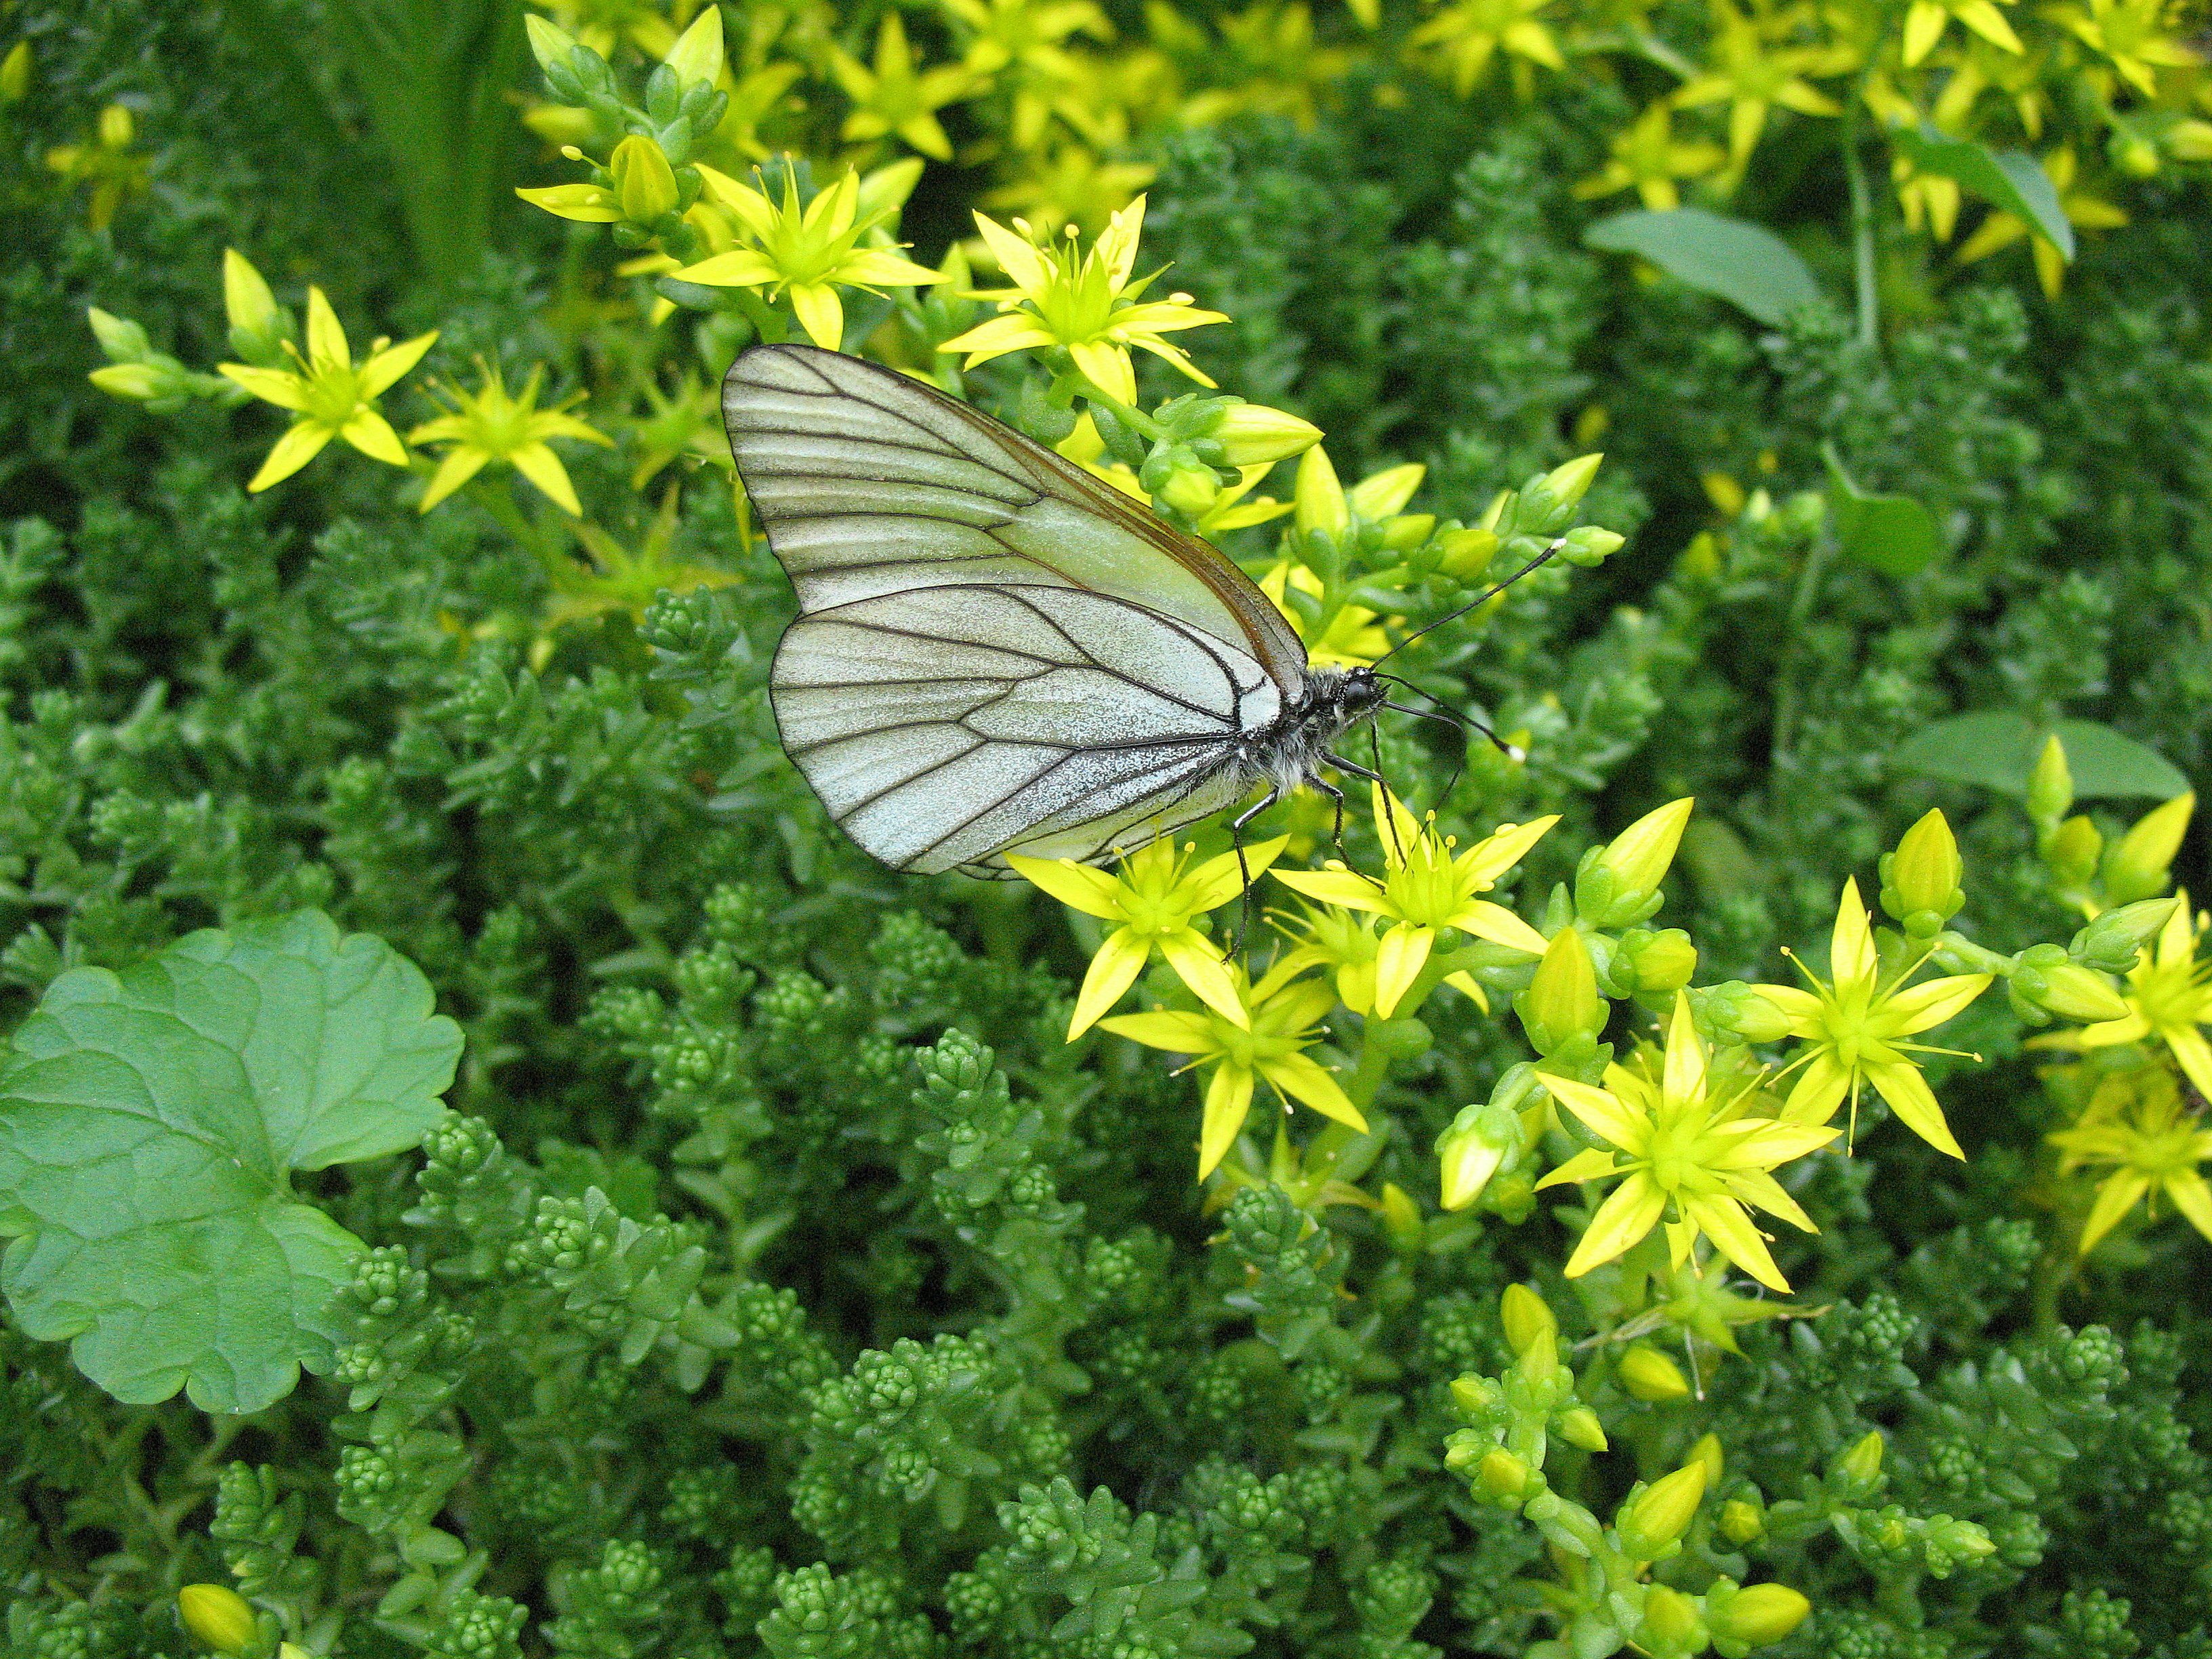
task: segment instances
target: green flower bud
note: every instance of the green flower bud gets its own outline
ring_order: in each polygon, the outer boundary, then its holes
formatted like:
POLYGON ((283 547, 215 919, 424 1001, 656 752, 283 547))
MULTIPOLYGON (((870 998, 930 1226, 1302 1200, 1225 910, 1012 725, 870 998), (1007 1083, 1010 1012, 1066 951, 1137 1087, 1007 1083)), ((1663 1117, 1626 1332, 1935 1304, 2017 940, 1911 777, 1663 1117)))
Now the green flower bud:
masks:
POLYGON ((1464 527, 1446 532, 1440 541, 1441 556, 1438 568, 1442 572, 1462 582, 1472 584, 1488 569, 1500 543, 1495 530, 1464 527))
POLYGON ((1776 1642, 1792 1633, 1810 1613, 1810 1601, 1798 1591, 1776 1583, 1746 1586, 1729 1598, 1708 1595, 1706 1620, 1714 1638, 1752 1648, 1776 1642))
POLYGON ((1436 1143, 1441 1166, 1441 1206, 1449 1212, 1462 1210, 1476 1202, 1496 1173, 1508 1162, 1519 1157, 1523 1149, 1523 1129, 1519 1115, 1496 1100, 1464 1108, 1436 1143))
POLYGON ((2103 912, 2076 934, 2069 945, 2069 955, 2086 966, 2108 973, 2124 973, 2135 965, 2141 950, 2166 926, 2179 899, 2172 897, 2143 900, 2103 912))
POLYGON ((1471 1374, 1455 1378, 1449 1387, 1455 1404, 1461 1411, 1470 1415, 1480 1415, 1498 1407, 1502 1399, 1502 1387, 1493 1379, 1471 1374))
POLYGON ((1420 1249, 1425 1237, 1425 1223, 1414 1201, 1397 1183, 1386 1182, 1382 1193, 1381 1212, 1385 1231, 1395 1249, 1409 1253, 1420 1249))
POLYGON ((1757 1540, 1765 1531, 1763 1511, 1759 1506, 1742 1499, 1730 1499, 1723 1505, 1719 1518, 1719 1528, 1723 1535, 1735 1544, 1744 1545, 1757 1540))
POLYGON ((1587 1407, 1576 1407, 1559 1416, 1557 1427, 1560 1437, 1571 1445, 1582 1450, 1595 1453, 1607 1450, 1609 1443, 1597 1415, 1587 1407))
POLYGON ((1205 434, 1221 446, 1223 465, 1238 467, 1269 464, 1305 453, 1321 441, 1323 434, 1319 428, 1291 414, 1262 405, 1246 404, 1228 406, 1205 434))
POLYGON ((678 189, 666 155, 653 139, 633 134, 617 145, 608 165, 624 219, 636 224, 650 224, 678 208, 678 189))
POLYGON ((1501 1322, 1509 1345, 1517 1355, 1523 1352, 1541 1336, 1556 1335, 1556 1319, 1541 1297, 1524 1285, 1518 1283, 1509 1285, 1502 1294, 1500 1306, 1501 1322))
POLYGON ((2063 743, 2055 734, 2049 738, 2032 772, 2027 790, 2027 808, 2032 820, 2040 827, 2055 827, 2069 811, 2074 800, 2074 787, 2063 743))
POLYGON ((1639 1343, 1626 1350, 1617 1368, 1623 1388, 1635 1399, 1650 1403, 1667 1402, 1687 1397, 1692 1389, 1681 1370, 1665 1354, 1639 1343))
POLYGON ((1615 1526, 1624 1550, 1637 1560, 1656 1560, 1686 1534, 1703 1499, 1706 1480, 1705 1464, 1693 1461, 1644 1490, 1626 1506, 1615 1526))
POLYGON ((1521 1497, 1528 1486, 1530 1470, 1527 1462, 1501 1448, 1494 1448, 1481 1459, 1477 1469, 1476 1482, 1486 1495, 1498 1499, 1513 1499, 1521 1497))
POLYGON ((2086 885, 2095 872, 2104 841, 2093 822, 2085 816, 2077 815, 2060 823, 2043 853, 2047 865, 2062 884, 2076 888, 2086 885))
POLYGON ((178 1593, 179 1613, 187 1631, 205 1646, 222 1655, 238 1654, 252 1644, 257 1635, 257 1620, 252 1608, 245 1600, 228 1587, 208 1583, 184 1586, 178 1593))
POLYGON ((723 27, 719 5, 707 5, 676 42, 665 60, 682 83, 703 82, 710 87, 721 75, 725 57, 723 27))
POLYGON ((1406 1060, 1417 1059, 1427 1054, 1434 1045, 1434 1035, 1428 1024, 1412 1015, 1395 1018, 1370 1020, 1367 1025, 1366 1040, 1376 1043, 1380 1053, 1391 1060, 1406 1060))
POLYGON ((136 401, 149 402, 176 392, 173 377, 149 362, 111 363, 88 372, 88 378, 92 384, 109 395, 136 401))
POLYGON ((1385 550, 1404 554, 1425 544, 1432 533, 1436 521, 1434 514, 1396 514, 1385 522, 1382 540, 1385 550))
POLYGON ((1640 1638, 1646 1645, 1658 1653, 1692 1653, 1702 1650, 1709 1638, 1696 1604, 1686 1595, 1663 1584, 1652 1584, 1646 1593, 1640 1638))
POLYGON ((1531 1043, 1540 1054, 1549 1055, 1577 1035, 1594 1036, 1601 1030, 1611 1010, 1598 994, 1594 969, 1586 946, 1577 929, 1565 927, 1553 938, 1527 990, 1514 1001, 1531 1043))
POLYGON ((1540 494, 1548 499, 1554 511, 1571 510, 1584 496, 1604 459, 1602 452, 1583 455, 1560 465, 1544 477, 1528 495, 1532 501, 1540 494))
POLYGON ((1940 810, 1931 810, 1907 831, 1893 856, 1884 860, 1881 903, 1887 913, 1905 925, 1907 933, 1917 939, 1931 938, 1963 905, 1963 866, 1954 836, 1940 810))
POLYGON ((1444 1461, 1446 1468, 1453 1473, 1465 1474, 1479 1462, 1486 1452, 1486 1445, 1470 1431, 1463 1431, 1455 1434, 1448 1443, 1444 1461))
POLYGON ((2129 1012, 2128 1004, 2102 975, 2067 961, 2051 967, 2043 973, 2044 990, 2034 1000, 2039 1006, 2061 1018, 2083 1023, 2094 1023, 2124 1018, 2129 1012))
POLYGON ((1192 517, 1200 516, 1218 500, 1222 486, 1218 475, 1210 468, 1200 465, 1176 468, 1170 471, 1159 489, 1152 492, 1156 497, 1177 511, 1192 517))
POLYGON ((1316 444, 1304 451, 1297 470, 1293 495, 1295 526, 1302 533, 1340 536, 1349 528, 1350 516, 1343 489, 1322 446, 1316 444))
POLYGON ((103 353, 116 363, 139 363, 152 355, 152 349, 143 326, 131 320, 116 316, 96 307, 87 307, 88 321, 103 353))
POLYGON ((2194 792, 2180 795, 2147 812, 2104 857, 2103 871, 2106 896, 2111 903, 2125 904, 2156 895, 2166 885, 2169 868, 2193 812, 2194 792))

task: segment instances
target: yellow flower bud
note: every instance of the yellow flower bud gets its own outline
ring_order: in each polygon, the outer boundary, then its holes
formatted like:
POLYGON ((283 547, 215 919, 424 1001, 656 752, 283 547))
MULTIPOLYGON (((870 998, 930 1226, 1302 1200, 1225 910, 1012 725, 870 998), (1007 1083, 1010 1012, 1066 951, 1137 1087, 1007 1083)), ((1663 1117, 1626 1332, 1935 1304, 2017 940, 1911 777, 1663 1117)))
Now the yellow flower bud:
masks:
POLYGON ((1683 830, 1694 805, 1694 797, 1680 798, 1644 816, 1615 838, 1599 858, 1598 867, 1612 874, 1622 893, 1646 894, 1657 889, 1674 859, 1683 830))
POLYGON ((1931 810, 1912 826, 1901 839, 1888 874, 1897 901, 1895 912, 1900 919, 1922 912, 1932 912, 1946 919, 1956 911, 1964 867, 1954 837, 1940 810, 1931 810))
POLYGON ((2147 179, 2154 176, 2160 167, 2160 158, 2156 145, 2141 137, 2129 136, 2118 139, 2112 147, 2112 158, 2122 171, 2134 178, 2147 179))
POLYGON ((1684 1534, 1694 1518, 1705 1491, 1705 1468, 1704 1463, 1693 1461, 1650 1486, 1628 1505, 1617 1527, 1624 1547, 1636 1559, 1652 1560, 1684 1534))
POLYGON ((1486 1494, 1498 1498, 1518 1498, 1526 1488, 1529 1473, 1528 1466, 1523 1460, 1499 1447, 1492 1450, 1481 1460, 1477 1471, 1477 1481, 1486 1494))
POLYGON ((1540 1053, 1548 1054, 1579 1033, 1594 1034, 1602 1028, 1609 1010, 1598 994, 1593 964, 1578 930, 1567 927, 1553 939, 1526 992, 1516 1000, 1526 1032, 1540 1053))
POLYGON ((143 402, 163 394, 168 378, 150 365, 143 363, 111 363, 88 372, 88 378, 93 385, 112 396, 143 402))
POLYGON ((2103 837, 2089 817, 2077 814, 2061 823, 2044 852, 2045 860, 2061 882, 2077 887, 2087 882, 2095 871, 2103 846, 2103 837))
POLYGON ((1561 1415, 1558 1426, 1561 1437, 1577 1449, 1594 1453, 1607 1450, 1609 1443, 1595 1413, 1584 1407, 1577 1407, 1561 1415))
POLYGON ((1322 440, 1322 429, 1289 413, 1266 406, 1247 404, 1228 407, 1208 435, 1222 445, 1224 465, 1238 467, 1269 464, 1305 453, 1322 440))
POLYGON ((1622 1386, 1633 1398, 1653 1404, 1683 1399, 1691 1394, 1690 1386, 1681 1370, 1667 1355, 1641 1344, 1630 1346, 1622 1356, 1617 1370, 1622 1386))
POLYGON ((2030 775, 2026 799, 2031 818, 2041 823, 2056 823, 2070 809, 2074 798, 2074 787, 2063 743, 2054 733, 2048 738, 2030 775))
POLYGON ((2169 869, 2193 812, 2194 795, 2192 791, 2172 799, 2143 816, 2105 856, 2104 872, 2108 902, 2118 905, 2152 896, 2166 887, 2169 869))
POLYGON ((1706 1473, 1708 1489, 1717 1486, 1723 1476, 1725 1466, 1724 1453, 1717 1435, 1709 1432, 1694 1443, 1689 1453, 1689 1458, 1703 1464, 1706 1473))
POLYGON ((2212 161, 2212 122, 2191 118, 2179 121, 2168 129, 2166 135, 2168 148, 2176 159, 2185 161, 2212 161))
POLYGON ((1604 458, 1601 452, 1583 455, 1564 464, 1549 473, 1539 485, 1560 508, 1571 507, 1580 501, 1587 491, 1604 458))
POLYGON ((678 201, 678 187, 669 161, 657 143, 650 137, 635 135, 624 138, 616 147, 608 166, 624 218, 635 223, 649 224, 674 210, 678 201))
POLYGON ((1425 1235, 1425 1224, 1414 1200, 1396 1182, 1386 1182, 1382 1192, 1382 1217, 1384 1228, 1394 1246, 1405 1251, 1419 1249, 1425 1235))
POLYGON ((1763 1514, 1758 1506, 1741 1499, 1730 1499, 1723 1505, 1719 1518, 1720 1531, 1731 1541, 1741 1545, 1757 1540, 1765 1531, 1763 1514))
POLYGON ((1837 1465, 1838 1474, 1863 1486, 1869 1485, 1881 1476, 1885 1447, 1883 1437, 1878 1430, 1869 1432, 1842 1455, 1837 1465))
POLYGON ((128 148, 135 134, 134 118, 128 107, 120 104, 110 104, 102 110, 97 123, 98 139, 101 147, 112 150, 119 150, 128 148))
POLYGON ((724 35, 720 6, 707 5, 674 44, 664 61, 675 71, 681 84, 702 82, 711 86, 720 76, 724 62, 724 35))
POLYGON ((549 68, 555 63, 567 63, 576 44, 574 39, 548 19, 533 13, 526 13, 524 20, 528 43, 542 70, 549 68))
POLYGON ((2104 975, 2073 963, 2063 963, 2043 971, 2046 988, 2039 1000, 2043 1007, 2062 1018, 2086 1024, 2126 1018, 2130 1006, 2104 975))
POLYGON ((257 1636, 257 1622, 252 1606, 229 1588, 214 1583, 198 1583, 182 1587, 178 1595, 179 1613, 187 1631, 202 1644, 221 1654, 235 1654, 246 1649, 257 1636))
POLYGON ((1324 448, 1318 443, 1304 452, 1297 473, 1293 496, 1295 526, 1302 533, 1340 535, 1349 527, 1350 517, 1342 486, 1324 448))
POLYGON ((1488 568, 1500 544, 1496 531, 1484 528, 1462 528, 1447 532, 1441 540, 1440 570, 1461 581, 1471 583, 1481 576, 1488 568))
POLYGON ((1642 994, 1667 993, 1688 986, 1696 971, 1698 951, 1687 934, 1680 929, 1667 929, 1649 937, 1649 941, 1632 952, 1636 989, 1642 994))
POLYGON ((271 290, 257 269, 234 249, 225 248, 223 261, 223 289, 226 314, 232 329, 256 334, 268 333, 277 324, 278 312, 271 290))
POLYGON ((1750 1647, 1777 1642, 1793 1632, 1810 1613, 1810 1601, 1796 1590, 1776 1583, 1747 1586, 1723 1606, 1709 1606, 1707 1621, 1714 1637, 1750 1647))
POLYGON ((1516 1354, 1523 1352, 1541 1336, 1557 1334, 1556 1319, 1541 1297, 1524 1285, 1518 1283, 1509 1285, 1502 1294, 1500 1307, 1501 1322, 1508 1344, 1516 1354))
POLYGON ((1348 510, 1363 520, 1377 522, 1401 512, 1425 476, 1425 465, 1409 462, 1371 475, 1346 492, 1348 510))
POLYGON ((1686 1648, 1703 1634, 1704 1626, 1696 1606, 1686 1595, 1663 1584, 1653 1584, 1646 1592, 1642 1632, 1645 1642, 1663 1646, 1686 1648))
POLYGON ((12 104, 21 100, 27 94, 33 65, 32 52, 29 40, 19 40, 0 62, 0 104, 12 104))
POLYGON ((1506 1106, 1493 1102, 1463 1110, 1437 1142, 1441 1180, 1440 1206, 1448 1212, 1457 1212, 1476 1202, 1500 1168, 1522 1151, 1523 1132, 1520 1118, 1506 1106))

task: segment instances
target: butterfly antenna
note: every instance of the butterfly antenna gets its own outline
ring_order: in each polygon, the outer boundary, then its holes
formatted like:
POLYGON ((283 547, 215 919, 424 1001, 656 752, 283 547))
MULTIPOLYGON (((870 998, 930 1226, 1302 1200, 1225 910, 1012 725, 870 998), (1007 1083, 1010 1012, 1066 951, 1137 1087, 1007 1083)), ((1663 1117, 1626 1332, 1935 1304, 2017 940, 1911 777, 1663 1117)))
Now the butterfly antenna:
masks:
POLYGON ((1428 633, 1468 614, 1549 561, 1565 548, 1565 538, 1556 539, 1533 560, 1504 580, 1489 588, 1473 600, 1409 635, 1377 659, 1378 663, 1403 650, 1428 633))

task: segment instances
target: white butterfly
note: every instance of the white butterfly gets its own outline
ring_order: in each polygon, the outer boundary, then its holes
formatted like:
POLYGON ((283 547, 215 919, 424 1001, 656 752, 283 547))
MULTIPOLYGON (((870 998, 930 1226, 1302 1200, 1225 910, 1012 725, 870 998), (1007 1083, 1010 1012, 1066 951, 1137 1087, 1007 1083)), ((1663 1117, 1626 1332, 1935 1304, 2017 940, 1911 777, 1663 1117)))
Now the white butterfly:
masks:
POLYGON ((724 382, 724 416, 739 476, 801 605, 775 656, 770 694, 784 745, 834 818, 864 850, 896 870, 1006 877, 1006 852, 1090 861, 1237 804, 1264 782, 1268 792, 1237 824, 1301 785, 1342 799, 1319 769, 1374 776, 1329 751, 1334 740, 1384 704, 1373 670, 1310 666, 1303 644, 1270 601, 1227 557, 1022 434, 911 378, 828 349, 784 344, 757 347, 739 356, 724 382))

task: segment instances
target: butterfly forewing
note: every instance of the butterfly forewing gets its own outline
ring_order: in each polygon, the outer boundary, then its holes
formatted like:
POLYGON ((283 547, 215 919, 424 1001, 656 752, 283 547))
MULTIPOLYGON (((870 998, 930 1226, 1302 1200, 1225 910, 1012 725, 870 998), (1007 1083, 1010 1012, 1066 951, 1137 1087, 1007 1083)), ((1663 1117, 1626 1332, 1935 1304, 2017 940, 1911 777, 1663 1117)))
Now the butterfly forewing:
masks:
POLYGON ((917 381, 836 353, 780 345, 747 352, 726 381, 725 416, 744 487, 799 595, 802 613, 779 645, 770 689, 786 747, 836 820, 871 854, 902 870, 1003 874, 1006 850, 1088 860, 1106 855, 1124 837, 1180 826, 1232 804, 1250 781, 1234 760, 1241 740, 1268 726, 1305 684, 1304 652, 1273 605, 1218 551, 1170 527, 1060 457, 917 381))

